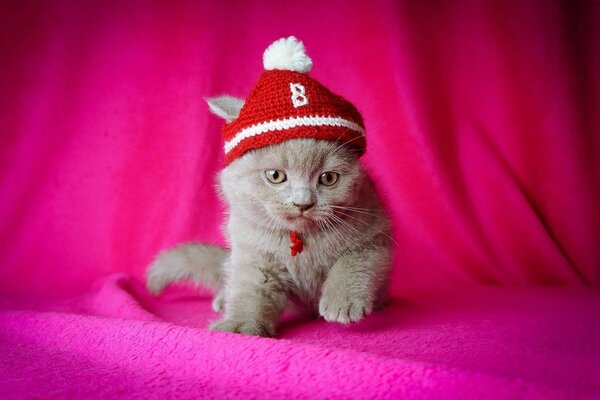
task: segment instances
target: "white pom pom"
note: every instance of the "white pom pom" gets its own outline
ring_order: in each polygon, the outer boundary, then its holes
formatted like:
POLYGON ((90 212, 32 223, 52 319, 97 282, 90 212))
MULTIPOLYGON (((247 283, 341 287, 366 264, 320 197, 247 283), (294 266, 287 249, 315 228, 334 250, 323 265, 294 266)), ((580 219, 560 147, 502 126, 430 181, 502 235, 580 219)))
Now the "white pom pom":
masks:
POLYGON ((265 70, 274 70, 274 69, 295 71, 302 73, 306 73, 310 71, 312 67, 312 60, 306 55, 304 44, 294 37, 292 36, 286 38, 282 38, 272 43, 265 51, 263 57, 263 63, 265 70))

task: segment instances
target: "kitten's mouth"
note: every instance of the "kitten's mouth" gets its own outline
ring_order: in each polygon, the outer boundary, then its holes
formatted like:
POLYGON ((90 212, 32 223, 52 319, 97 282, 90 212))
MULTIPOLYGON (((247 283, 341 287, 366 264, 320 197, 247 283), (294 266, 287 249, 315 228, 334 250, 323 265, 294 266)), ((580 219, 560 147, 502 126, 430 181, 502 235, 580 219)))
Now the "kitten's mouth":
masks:
POLYGON ((311 227, 316 224, 314 220, 304 213, 300 212, 296 214, 287 214, 283 216, 283 219, 290 225, 290 229, 300 229, 304 228, 305 229, 311 227))
POLYGON ((288 214, 283 217, 288 221, 301 221, 310 220, 310 219, 307 215, 303 213, 298 213, 300 214, 288 214))

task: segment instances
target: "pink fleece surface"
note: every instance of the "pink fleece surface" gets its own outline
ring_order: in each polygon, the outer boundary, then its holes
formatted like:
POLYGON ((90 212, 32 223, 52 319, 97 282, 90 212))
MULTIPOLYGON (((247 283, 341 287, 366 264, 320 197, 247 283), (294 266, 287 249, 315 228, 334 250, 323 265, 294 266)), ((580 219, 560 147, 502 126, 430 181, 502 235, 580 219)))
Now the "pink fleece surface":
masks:
POLYGON ((150 2, 141 0, 89 2, 60 0, 52 2, 7 1, 0 4, 0 325, 0 397, 236 397, 430 397, 541 397, 600 396, 598 379, 600 245, 600 3, 593 1, 330 1, 279 2, 198 1, 150 2), (146 267, 158 251, 190 239, 224 244, 220 229, 224 209, 214 190, 215 175, 223 165, 221 122, 209 114, 203 98, 225 93, 245 97, 260 74, 262 52, 273 40, 292 34, 303 40, 315 64, 312 76, 353 102, 364 116, 369 145, 363 162, 376 178, 393 218, 396 247, 391 307, 351 328, 287 318, 279 341, 209 333, 203 328, 212 317, 207 299, 179 288, 158 299, 149 298, 140 285, 146 267))
POLYGON ((219 316, 210 310, 210 298, 186 287, 171 288, 159 299, 149 296, 140 283, 126 276, 118 275, 108 278, 90 294, 46 305, 29 303, 0 310, 0 393, 9 398, 112 398, 116 396, 126 398, 410 398, 525 398, 529 399, 600 398, 600 294, 593 290, 546 288, 527 289, 491 288, 393 299, 388 308, 355 325, 345 326, 289 315, 284 318, 278 339, 265 339, 205 331, 206 324, 219 316))

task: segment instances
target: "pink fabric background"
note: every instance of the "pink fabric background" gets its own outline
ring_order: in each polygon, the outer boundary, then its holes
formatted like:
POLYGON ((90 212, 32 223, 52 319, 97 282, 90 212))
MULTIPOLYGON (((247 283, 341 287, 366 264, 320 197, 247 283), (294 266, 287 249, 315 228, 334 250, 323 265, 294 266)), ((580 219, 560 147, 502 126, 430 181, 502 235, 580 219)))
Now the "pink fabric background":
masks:
POLYGON ((95 280, 113 272, 127 272, 139 277, 157 251, 187 239, 222 242, 218 227, 223 218, 213 187, 215 174, 222 166, 220 121, 208 113, 203 97, 226 93, 245 97, 261 72, 262 51, 275 39, 292 33, 304 41, 315 63, 313 76, 357 105, 367 124, 369 147, 365 159, 386 195, 396 224, 396 239, 399 243, 395 290, 480 283, 507 285, 544 284, 600 285, 600 134, 600 9, 597 2, 516 1, 512 2, 364 2, 264 3, 258 6, 243 2, 92 2, 60 1, 41 6, 35 2, 10 2, 2 5, 2 66, 0 170, 0 291, 17 293, 80 292, 95 280))
POLYGON ((418 398, 436 396, 463 398, 569 398, 579 394, 600 397, 600 243, 600 3, 592 1, 386 1, 230 2, 66 1, 12 1, 0 3, 0 393, 13 396, 186 398, 193 397, 336 397, 418 398), (274 39, 292 34, 303 40, 315 65, 312 76, 353 102, 362 113, 368 130, 368 149, 363 161, 377 179, 395 222, 396 256, 391 308, 350 329, 317 321, 287 322, 278 341, 205 332, 204 325, 213 318, 207 296, 176 289, 159 299, 150 298, 140 284, 146 267, 159 250, 190 239, 223 244, 220 228, 224 210, 214 191, 215 174, 222 166, 221 122, 209 113, 203 98, 225 93, 245 97, 260 74, 262 52, 274 39), (53 296, 67 300, 40 301, 53 296))

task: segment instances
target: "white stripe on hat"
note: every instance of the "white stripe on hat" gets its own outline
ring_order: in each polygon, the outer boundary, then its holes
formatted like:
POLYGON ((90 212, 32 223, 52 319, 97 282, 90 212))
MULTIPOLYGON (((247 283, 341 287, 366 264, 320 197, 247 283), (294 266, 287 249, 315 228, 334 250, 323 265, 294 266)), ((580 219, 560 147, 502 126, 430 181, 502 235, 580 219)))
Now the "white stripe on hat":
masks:
POLYGON ((321 126, 344 127, 357 132, 364 136, 366 130, 356 123, 340 117, 307 116, 301 117, 293 117, 260 123, 243 129, 236 134, 230 141, 225 142, 224 149, 226 155, 237 146, 243 140, 251 137, 274 131, 280 131, 305 126, 321 126))

